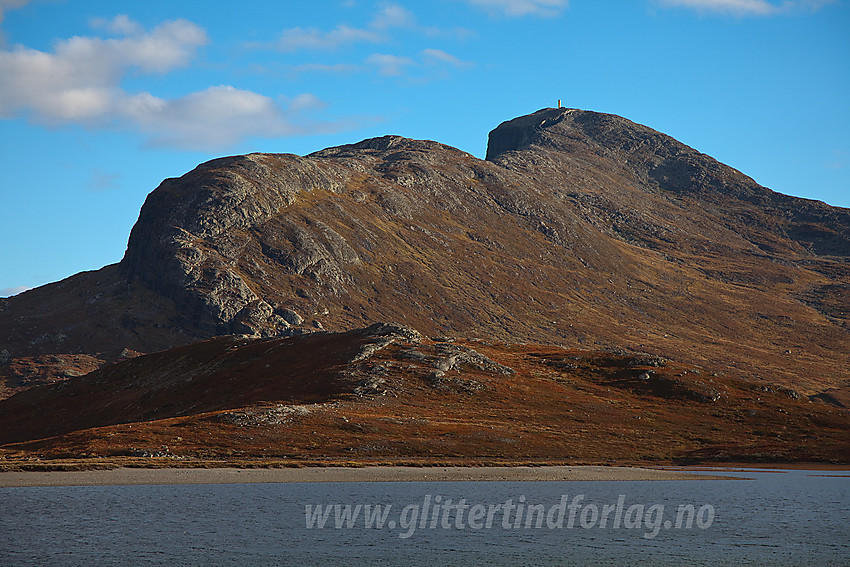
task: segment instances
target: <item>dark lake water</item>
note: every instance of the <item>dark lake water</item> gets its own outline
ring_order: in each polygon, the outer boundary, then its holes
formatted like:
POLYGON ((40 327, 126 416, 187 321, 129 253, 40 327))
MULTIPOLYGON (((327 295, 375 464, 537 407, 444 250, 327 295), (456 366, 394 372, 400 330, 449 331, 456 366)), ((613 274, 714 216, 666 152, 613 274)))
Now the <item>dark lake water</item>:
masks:
POLYGON ((847 472, 784 471, 734 473, 754 480, 653 481, 649 482, 466 482, 263 484, 0 488, 0 566, 189 565, 388 565, 646 565, 762 565, 769 566, 850 565, 850 479, 847 472))

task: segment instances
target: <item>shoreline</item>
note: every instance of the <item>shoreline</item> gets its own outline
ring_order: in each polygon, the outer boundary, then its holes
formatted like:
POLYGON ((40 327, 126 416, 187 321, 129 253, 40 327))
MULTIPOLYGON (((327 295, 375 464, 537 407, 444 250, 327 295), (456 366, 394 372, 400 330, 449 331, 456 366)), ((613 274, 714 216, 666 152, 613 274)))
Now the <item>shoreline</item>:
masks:
POLYGON ((212 484, 359 482, 440 482, 463 481, 632 481, 740 479, 740 476, 730 476, 719 470, 716 475, 696 474, 681 470, 669 470, 635 467, 585 466, 485 467, 466 467, 458 466, 436 467, 368 466, 355 468, 333 467, 272 468, 119 468, 104 470, 66 471, 19 471, 0 472, 0 488, 23 487, 212 484))

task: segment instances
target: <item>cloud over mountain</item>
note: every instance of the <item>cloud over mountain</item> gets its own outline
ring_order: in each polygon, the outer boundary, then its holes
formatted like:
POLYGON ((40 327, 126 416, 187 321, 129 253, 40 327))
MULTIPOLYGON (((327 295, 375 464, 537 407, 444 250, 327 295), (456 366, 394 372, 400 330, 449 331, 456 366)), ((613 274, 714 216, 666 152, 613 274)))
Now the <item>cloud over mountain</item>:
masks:
MULTIPOLYGON (((284 104, 265 95, 228 85, 217 85, 172 98, 159 97, 149 92, 130 92, 121 85, 129 74, 162 75, 190 65, 199 49, 210 41, 204 29, 189 21, 181 19, 163 22, 149 31, 125 16, 118 16, 110 20, 94 20, 93 27, 115 37, 74 37, 56 42, 51 52, 18 46, 0 53, 0 118, 24 117, 31 121, 51 126, 79 124, 92 128, 106 128, 136 131, 146 136, 150 144, 192 149, 221 149, 250 136, 282 136, 334 127, 328 125, 309 128, 296 114, 319 105, 284 104)), ((294 99, 316 101, 315 95, 303 94, 294 99)))

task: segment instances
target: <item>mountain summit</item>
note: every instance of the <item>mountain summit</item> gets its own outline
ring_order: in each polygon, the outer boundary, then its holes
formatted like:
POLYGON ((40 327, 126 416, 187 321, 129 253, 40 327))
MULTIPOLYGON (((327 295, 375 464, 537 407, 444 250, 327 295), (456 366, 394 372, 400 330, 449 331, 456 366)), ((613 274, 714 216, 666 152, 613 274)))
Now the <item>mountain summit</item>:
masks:
POLYGON ((545 109, 504 123, 490 133, 486 161, 436 142, 387 136, 327 149, 305 156, 259 153, 213 160, 176 179, 167 179, 147 197, 121 262, 33 290, 0 302, 0 375, 7 395, 27 386, 92 370, 109 362, 229 333, 271 337, 361 328, 377 321, 398 321, 429 335, 457 335, 510 343, 533 342, 612 351, 646 352, 695 365, 710 366, 744 379, 776 381, 813 396, 828 391, 839 398, 850 389, 850 210, 771 192, 743 174, 663 134, 616 116, 572 109, 545 109))

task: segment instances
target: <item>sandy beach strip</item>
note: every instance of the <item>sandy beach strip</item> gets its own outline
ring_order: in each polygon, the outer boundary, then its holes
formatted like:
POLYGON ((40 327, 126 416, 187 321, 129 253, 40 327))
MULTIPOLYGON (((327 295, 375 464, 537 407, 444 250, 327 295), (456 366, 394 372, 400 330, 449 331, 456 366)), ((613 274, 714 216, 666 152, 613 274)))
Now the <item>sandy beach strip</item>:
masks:
POLYGON ((31 472, 0 472, 0 487, 76 486, 185 484, 282 483, 337 482, 419 482, 442 481, 641 481, 664 480, 705 480, 731 477, 698 475, 685 472, 631 467, 580 466, 502 467, 428 467, 369 466, 356 468, 342 467, 263 468, 251 469, 225 468, 120 468, 108 470, 31 472))

